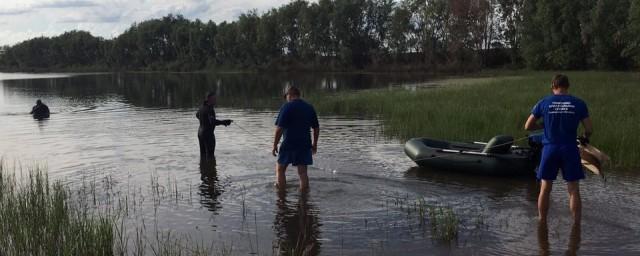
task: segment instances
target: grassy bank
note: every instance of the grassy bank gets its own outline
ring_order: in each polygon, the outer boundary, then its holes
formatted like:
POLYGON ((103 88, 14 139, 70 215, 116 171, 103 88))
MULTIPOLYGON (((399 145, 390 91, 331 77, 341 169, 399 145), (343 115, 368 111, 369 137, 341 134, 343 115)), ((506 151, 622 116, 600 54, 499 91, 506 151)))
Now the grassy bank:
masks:
MULTIPOLYGON (((452 79, 432 82, 441 86, 434 89, 422 89, 410 90, 399 88, 364 91, 348 94, 326 96, 318 95, 311 99, 319 112, 348 115, 363 115, 380 117, 384 122, 385 135, 401 139, 424 136, 459 141, 487 140, 497 134, 510 134, 517 138, 527 134, 523 129, 523 125, 533 105, 541 98, 550 93, 551 72, 508 72, 481 78, 452 79)), ((612 157, 612 162, 616 167, 640 167, 640 134, 637 130, 640 114, 637 108, 639 101, 636 96, 640 93, 640 73, 608 72, 568 72, 571 84, 570 92, 587 102, 594 125, 594 133, 591 142, 612 157)))

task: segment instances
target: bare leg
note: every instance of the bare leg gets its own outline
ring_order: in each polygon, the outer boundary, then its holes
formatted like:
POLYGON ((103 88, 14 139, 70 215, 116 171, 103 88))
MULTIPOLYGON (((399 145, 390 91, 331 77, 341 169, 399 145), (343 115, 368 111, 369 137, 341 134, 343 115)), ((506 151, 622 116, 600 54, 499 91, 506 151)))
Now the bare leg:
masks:
POLYGON ((548 236, 548 227, 546 222, 539 222, 538 227, 538 238, 540 253, 538 254, 542 256, 546 256, 550 255, 550 246, 548 236))
POLYGON ((276 163, 276 179, 277 177, 276 186, 280 189, 285 189, 286 185, 286 177, 285 172, 288 165, 282 165, 278 163, 277 165, 276 163))
POLYGON ((578 181, 574 181, 572 182, 568 182, 569 204, 573 219, 574 219, 574 223, 578 223, 578 226, 581 221, 581 198, 579 188, 579 183, 578 181))
POLYGON ((569 243, 568 248, 565 254, 566 255, 577 255, 577 253, 580 247, 581 239, 581 224, 579 223, 574 223, 572 226, 569 243))
POLYGON ((548 214, 549 204, 550 193, 552 188, 552 181, 542 180, 541 179, 541 184, 540 191, 538 199, 539 221, 543 223, 546 223, 548 214))
POLYGON ((307 191, 309 188, 309 182, 307 172, 307 166, 305 165, 298 165, 298 172, 300 180, 300 190, 303 191, 307 191))

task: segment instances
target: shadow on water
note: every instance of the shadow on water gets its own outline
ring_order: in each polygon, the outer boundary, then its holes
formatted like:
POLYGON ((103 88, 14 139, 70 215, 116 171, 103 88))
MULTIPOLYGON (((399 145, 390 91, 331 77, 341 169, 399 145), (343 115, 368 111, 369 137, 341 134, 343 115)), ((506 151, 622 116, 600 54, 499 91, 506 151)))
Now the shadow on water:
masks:
POLYGON ((415 166, 408 169, 405 174, 405 177, 412 178, 419 180, 441 184, 447 186, 458 186, 467 188, 478 189, 489 192, 493 197, 498 198, 513 196, 513 191, 524 188, 526 192, 526 199, 529 201, 536 201, 538 196, 539 186, 533 175, 529 176, 515 176, 511 177, 491 176, 473 175, 461 173, 415 166))
POLYGON ((215 212, 222 208, 222 206, 218 199, 220 195, 224 192, 224 187, 220 184, 220 180, 218 179, 216 163, 216 159, 201 159, 200 162, 201 185, 199 187, 200 191, 199 194, 201 197, 201 204, 206 207, 210 211, 215 212))
MULTIPOLYGON (((563 255, 572 256, 578 255, 578 251, 580 247, 581 239, 581 223, 574 223, 571 228, 567 249, 563 255)), ((539 255, 546 256, 551 255, 551 251, 549 239, 549 233, 548 224, 544 223, 538 223, 538 233, 539 255)))
POLYGON ((279 255, 318 255, 320 252, 321 242, 319 241, 320 231, 320 226, 315 206, 309 202, 309 192, 301 192, 297 197, 297 202, 292 202, 287 199, 288 192, 285 190, 278 192, 277 207, 274 223, 277 241, 273 243, 277 248, 279 255))

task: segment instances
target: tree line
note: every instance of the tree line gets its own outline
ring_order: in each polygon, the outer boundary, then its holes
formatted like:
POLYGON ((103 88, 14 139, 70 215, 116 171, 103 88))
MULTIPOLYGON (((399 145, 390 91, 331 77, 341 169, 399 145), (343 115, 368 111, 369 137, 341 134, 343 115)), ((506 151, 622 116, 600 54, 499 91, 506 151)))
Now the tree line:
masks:
POLYGON ((165 70, 180 71, 214 69, 348 70, 352 69, 417 70, 431 71, 450 70, 475 70, 485 67, 507 66, 540 69, 604 69, 627 70, 640 67, 640 0, 401 0, 320 0, 316 2, 297 0, 262 13, 252 10, 240 15, 236 21, 217 23, 186 19, 180 15, 171 15, 134 24, 120 35, 112 39, 96 37, 85 31, 70 31, 54 37, 40 37, 0 48, 0 68, 7 70, 46 70, 87 68, 129 70, 165 70))

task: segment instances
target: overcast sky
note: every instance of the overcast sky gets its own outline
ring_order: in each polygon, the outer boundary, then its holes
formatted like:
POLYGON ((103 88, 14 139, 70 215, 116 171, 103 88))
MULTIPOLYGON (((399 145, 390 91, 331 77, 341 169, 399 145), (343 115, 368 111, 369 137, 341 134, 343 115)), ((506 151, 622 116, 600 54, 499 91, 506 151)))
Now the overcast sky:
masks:
POLYGON ((278 7, 291 1, 289 0, 0 0, 0 45, 11 45, 27 39, 39 36, 54 36, 73 29, 90 31, 93 35, 111 38, 120 34, 133 23, 164 16, 170 13, 181 14, 191 20, 198 18, 204 21, 212 20, 218 23, 226 20, 229 21, 234 20, 242 13, 255 8, 261 13, 274 7, 278 7))

